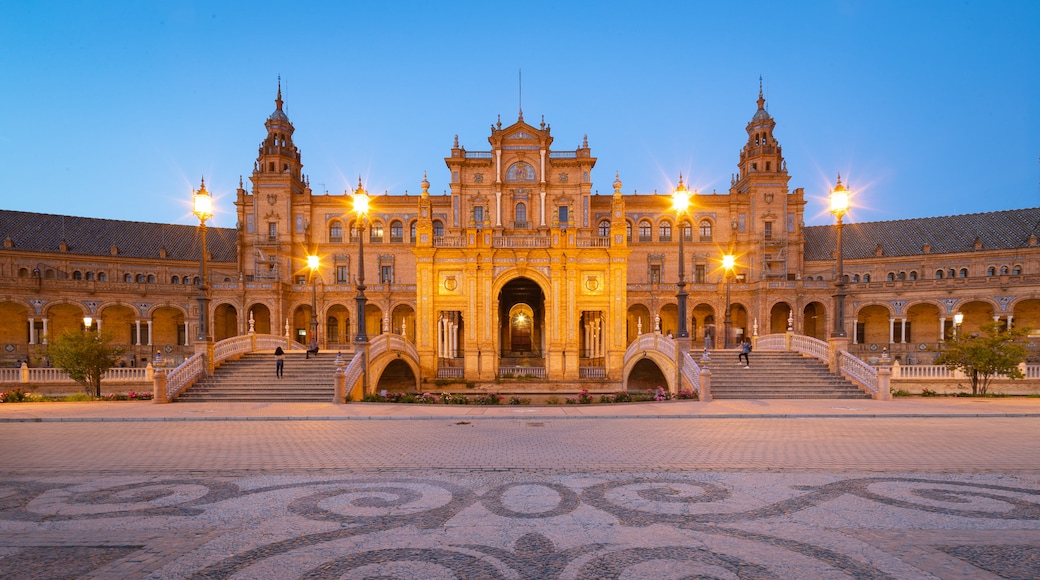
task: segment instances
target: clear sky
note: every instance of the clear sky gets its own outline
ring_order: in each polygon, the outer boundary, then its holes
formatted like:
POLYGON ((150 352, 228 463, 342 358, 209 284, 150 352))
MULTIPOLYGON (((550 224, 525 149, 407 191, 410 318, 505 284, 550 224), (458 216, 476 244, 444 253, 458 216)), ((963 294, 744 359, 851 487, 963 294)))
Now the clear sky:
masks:
POLYGON ((592 190, 608 193, 617 170, 627 193, 669 192, 680 174, 699 190, 727 193, 759 89, 759 75, 788 165, 791 188, 805 187, 807 224, 828 224, 824 198, 839 171, 857 195, 851 220, 859 222, 979 212, 1040 206, 1040 2, 1034 0, 743 2, 371 2, 250 2, 0 0, 0 59, 2 66, 0 159, 4 172, 1 209, 194 225, 188 198, 202 176, 218 199, 215 226, 234 227, 234 192, 241 174, 247 184, 281 75, 285 103, 314 193, 341 193, 361 179, 371 192, 417 193, 425 170, 434 193, 449 188, 445 164, 454 136, 470 151, 488 150, 489 127, 500 114, 504 126, 515 122, 521 102, 526 122, 551 124, 555 150, 574 150, 586 135, 597 162, 592 190))

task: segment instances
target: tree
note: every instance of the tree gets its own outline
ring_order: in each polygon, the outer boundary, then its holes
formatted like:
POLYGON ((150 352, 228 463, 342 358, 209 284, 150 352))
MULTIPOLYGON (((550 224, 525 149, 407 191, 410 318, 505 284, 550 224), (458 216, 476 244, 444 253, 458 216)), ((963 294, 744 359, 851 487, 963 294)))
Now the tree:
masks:
POLYGON ((82 385, 88 394, 93 390, 96 397, 101 397, 101 378, 104 373, 115 365, 126 350, 124 346, 111 344, 112 335, 108 333, 99 334, 88 330, 74 332, 66 332, 51 342, 47 350, 52 364, 66 371, 71 378, 82 385))
POLYGON ((983 395, 987 393, 990 381, 997 375, 1003 375, 1011 379, 1025 378, 1018 365, 1025 360, 1027 349, 1023 340, 1028 334, 1029 328, 1017 328, 1005 329, 1002 322, 988 322, 980 328, 980 333, 962 334, 947 342, 947 350, 935 359, 935 364, 947 366, 950 370, 960 370, 971 379, 972 395, 983 395))

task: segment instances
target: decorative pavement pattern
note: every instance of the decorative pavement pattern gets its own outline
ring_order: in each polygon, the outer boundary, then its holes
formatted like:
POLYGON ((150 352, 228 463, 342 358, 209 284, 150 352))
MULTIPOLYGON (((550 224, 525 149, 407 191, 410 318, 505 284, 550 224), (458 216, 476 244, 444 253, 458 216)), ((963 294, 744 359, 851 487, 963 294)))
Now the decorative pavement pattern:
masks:
POLYGON ((0 578, 223 578, 536 579, 663 578, 703 579, 786 578, 1033 578, 1040 574, 1040 478, 1034 474, 855 473, 704 471, 625 473, 616 471, 395 469, 384 471, 325 470, 321 472, 219 475, 187 471, 147 475, 102 472, 38 476, 0 475, 0 578))

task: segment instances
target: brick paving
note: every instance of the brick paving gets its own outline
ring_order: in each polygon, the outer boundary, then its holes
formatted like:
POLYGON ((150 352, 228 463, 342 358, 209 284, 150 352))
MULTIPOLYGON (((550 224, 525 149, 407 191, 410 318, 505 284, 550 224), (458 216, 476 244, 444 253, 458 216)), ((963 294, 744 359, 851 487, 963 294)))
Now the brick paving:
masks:
POLYGON ((1040 565, 1040 417, 1032 401, 988 406, 918 406, 915 414, 902 407, 836 406, 833 402, 749 412, 757 402, 734 402, 727 413, 667 404, 608 409, 487 409, 419 410, 385 406, 295 407, 152 405, 55 407, 2 405, 0 414, 0 578, 800 578, 1033 578, 1040 565))

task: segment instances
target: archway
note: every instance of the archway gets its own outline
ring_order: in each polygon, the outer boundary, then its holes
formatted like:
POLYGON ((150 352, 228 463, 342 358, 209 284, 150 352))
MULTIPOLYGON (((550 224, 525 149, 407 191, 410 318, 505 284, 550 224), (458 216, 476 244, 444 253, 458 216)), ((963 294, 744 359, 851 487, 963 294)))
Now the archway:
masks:
MULTIPOLYGON (((137 326, 135 313, 128 306, 118 305, 108 305, 99 311, 99 319, 102 323, 101 327, 102 331, 110 336, 113 344, 129 347, 137 344, 137 326)), ((147 344, 147 336, 141 336, 141 344, 147 344)), ((142 328, 142 335, 147 335, 147 328, 142 328)))
POLYGON ((215 309, 212 323, 213 327, 211 333, 215 341, 218 341, 238 335, 238 329, 237 310, 234 306, 225 303, 220 305, 215 309))
POLYGON ((391 330, 393 333, 400 334, 406 338, 409 342, 415 343, 415 328, 416 324, 415 317, 415 311, 410 305, 404 304, 400 304, 394 308, 392 313, 391 330))
POLYGON ((272 334, 271 313, 269 308, 265 304, 259 303, 251 305, 250 309, 253 319, 253 329, 256 334, 272 334))
POLYGON ((308 346, 311 337, 309 336, 312 320, 311 309, 309 304, 301 304, 294 309, 292 316, 292 334, 291 338, 295 341, 308 346))
POLYGON ((957 332, 971 334, 980 332, 982 326, 993 321, 994 311, 992 304, 981 301, 972 301, 959 305, 959 312, 964 315, 962 323, 957 332))
POLYGON ((931 343, 937 344, 939 340, 939 320, 940 310, 937 305, 926 303, 912 305, 907 310, 906 342, 910 344, 922 344, 931 343))
MULTIPOLYGON (((18 361, 26 360, 28 344, 29 310, 25 305, 13 302, 0 302, 0 342, 5 348, 0 353, 0 360, 5 367, 11 366, 18 361)), ((35 321, 39 325, 34 342, 41 343, 42 321, 35 321)))
POLYGON ((742 304, 736 303, 731 304, 731 319, 732 329, 729 330, 730 334, 730 339, 729 346, 734 347, 740 343, 744 337, 749 337, 751 333, 748 317, 748 312, 742 304))
POLYGON ((83 327, 83 317, 87 315, 87 312, 77 305, 64 303, 60 304, 56 304, 48 309, 46 314, 49 318, 49 327, 48 332, 52 337, 56 337, 68 332, 79 332, 83 327))
POLYGON ((705 341, 705 337, 710 337, 713 348, 717 343, 715 340, 716 334, 715 312, 713 307, 705 303, 698 303, 692 312, 692 321, 690 329, 690 335, 695 341, 699 339, 706 348, 708 345, 705 341))
POLYGON ((371 338, 379 335, 383 333, 383 317, 381 308, 371 303, 367 303, 365 309, 365 327, 367 336, 371 338))
MULTIPOLYGON (((544 295, 541 288, 530 278, 517 278, 504 285, 498 296, 500 355, 503 359, 541 359, 544 355, 543 333, 544 329, 544 295)), ((503 361, 503 365, 508 366, 521 361, 503 361)))
POLYGON ((878 305, 869 305, 860 310, 856 318, 857 322, 856 330, 857 336, 857 341, 866 344, 871 351, 879 351, 887 346, 889 342, 889 326, 890 312, 886 307, 878 305))
POLYGON ((349 309, 345 306, 341 304, 335 304, 328 308, 326 315, 326 348, 331 349, 342 349, 350 344, 352 331, 350 313, 349 309))
POLYGON ((770 314, 770 319, 768 333, 774 334, 779 333, 786 333, 788 326, 788 318, 793 315, 793 310, 791 306, 785 302, 779 302, 772 307, 770 314))
POLYGON ((819 302, 811 302, 804 307, 802 315, 802 334, 808 336, 822 340, 826 340, 826 328, 825 307, 819 302))
POLYGON ((377 392, 383 391, 394 392, 416 392, 417 379, 411 367, 404 360, 394 360, 385 367, 380 375, 375 388, 377 392))
POLYGON ((643 304, 636 304, 629 307, 627 315, 627 336, 626 345, 631 344, 642 333, 652 332, 653 328, 653 322, 649 310, 643 304))
POLYGON ((186 344, 184 322, 184 315, 179 309, 171 307, 159 307, 152 312, 152 336, 150 341, 142 341, 143 343, 158 346, 177 346, 186 344))
POLYGON ((629 374, 626 383, 626 391, 642 391, 651 390, 661 387, 668 389, 668 382, 659 366, 653 361, 648 358, 644 358, 636 362, 629 374))
MULTIPOLYGON (((677 336, 679 320, 677 304, 666 304, 660 308, 660 314, 661 319, 659 332, 666 335, 677 336)), ((693 334, 687 319, 687 329, 692 337, 693 334)))

